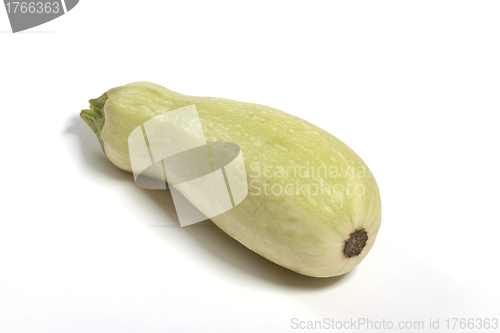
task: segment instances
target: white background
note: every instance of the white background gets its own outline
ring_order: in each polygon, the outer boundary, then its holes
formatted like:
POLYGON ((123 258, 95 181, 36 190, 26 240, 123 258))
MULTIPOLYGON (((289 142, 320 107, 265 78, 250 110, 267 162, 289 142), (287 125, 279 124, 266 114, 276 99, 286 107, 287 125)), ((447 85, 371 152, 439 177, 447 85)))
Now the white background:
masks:
POLYGON ((494 1, 150 1, 84 0, 65 16, 22 33, 12 34, 5 11, 0 7, 0 106, 2 161, 0 244, 0 332, 293 332, 292 317, 302 321, 330 319, 343 320, 362 317, 374 321, 423 321, 428 329, 430 319, 440 319, 440 328, 445 331, 447 318, 500 318, 500 292, 498 284, 500 173, 499 143, 500 79, 500 2, 494 1), (179 226, 169 193, 138 189, 131 175, 113 166, 102 152, 95 136, 79 117, 80 110, 110 88, 140 80, 155 82, 180 93, 228 98, 273 106, 320 126, 345 142, 365 160, 378 181, 383 205, 382 225, 373 250, 359 266, 345 276, 327 279, 308 278, 286 270, 247 250, 208 221, 185 228, 179 226))

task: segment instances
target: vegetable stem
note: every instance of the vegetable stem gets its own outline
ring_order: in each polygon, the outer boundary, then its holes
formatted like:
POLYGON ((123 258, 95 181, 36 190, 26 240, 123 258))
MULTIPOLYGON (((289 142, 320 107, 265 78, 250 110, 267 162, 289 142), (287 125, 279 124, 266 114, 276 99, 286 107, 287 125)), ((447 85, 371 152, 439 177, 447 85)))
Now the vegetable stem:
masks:
POLYGON ((90 109, 86 109, 81 111, 80 116, 87 124, 97 136, 99 140, 102 149, 105 154, 103 142, 101 135, 103 127, 105 123, 105 118, 103 109, 105 104, 107 100, 107 94, 105 93, 98 98, 89 100, 90 109))

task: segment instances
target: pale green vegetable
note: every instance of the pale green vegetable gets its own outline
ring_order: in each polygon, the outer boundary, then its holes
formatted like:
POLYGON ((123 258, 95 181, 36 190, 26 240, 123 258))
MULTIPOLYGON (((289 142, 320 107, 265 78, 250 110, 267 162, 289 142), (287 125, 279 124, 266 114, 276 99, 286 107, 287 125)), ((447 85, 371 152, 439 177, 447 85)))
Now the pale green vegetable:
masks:
POLYGON ((316 277, 329 277, 346 273, 360 263, 372 247, 381 223, 381 205, 378 187, 367 166, 349 147, 327 132, 301 119, 270 107, 224 99, 182 95, 152 83, 139 82, 112 89, 97 99, 90 101, 91 109, 82 111, 81 116, 97 135, 107 157, 118 167, 132 172, 128 146, 128 137, 132 130, 149 120, 167 112, 194 104, 198 112, 207 142, 230 142, 238 144, 243 154, 249 190, 249 194, 238 206, 210 219, 223 231, 253 251, 282 266, 301 274, 316 277))

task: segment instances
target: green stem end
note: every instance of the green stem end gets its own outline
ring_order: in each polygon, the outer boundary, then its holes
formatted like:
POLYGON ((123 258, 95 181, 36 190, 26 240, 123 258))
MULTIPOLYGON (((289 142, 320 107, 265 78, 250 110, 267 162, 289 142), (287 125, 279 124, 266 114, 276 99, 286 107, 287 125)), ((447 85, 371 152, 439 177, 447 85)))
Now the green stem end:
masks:
POLYGON ((80 116, 87 124, 97 136, 99 140, 102 149, 105 154, 103 142, 101 134, 105 122, 105 118, 103 109, 105 104, 107 100, 107 93, 105 93, 98 98, 89 100, 90 109, 86 109, 81 111, 80 116))

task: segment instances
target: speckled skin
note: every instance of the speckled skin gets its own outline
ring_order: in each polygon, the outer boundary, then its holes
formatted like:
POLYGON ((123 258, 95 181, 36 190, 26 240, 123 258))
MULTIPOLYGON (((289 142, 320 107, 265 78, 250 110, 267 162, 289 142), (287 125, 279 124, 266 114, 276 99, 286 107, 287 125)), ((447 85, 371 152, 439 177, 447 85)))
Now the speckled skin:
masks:
POLYGON ((232 142, 239 145, 243 154, 250 193, 241 203, 232 209, 211 219, 223 231, 253 251, 282 266, 304 275, 315 277, 329 277, 346 273, 362 261, 373 245, 381 222, 381 201, 376 181, 363 161, 345 144, 329 133, 301 119, 270 107, 224 99, 182 95, 155 84, 144 82, 139 82, 111 89, 99 99, 91 100, 91 109, 82 111, 82 117, 96 133, 108 158, 118 167, 131 172, 128 145, 128 137, 131 131, 148 120, 169 111, 195 104, 199 115, 207 142, 232 142), (368 234, 367 244, 358 256, 347 258, 342 251, 351 232, 363 228, 368 234))

